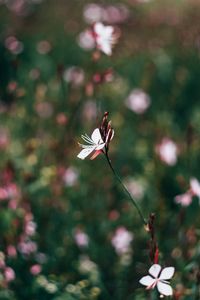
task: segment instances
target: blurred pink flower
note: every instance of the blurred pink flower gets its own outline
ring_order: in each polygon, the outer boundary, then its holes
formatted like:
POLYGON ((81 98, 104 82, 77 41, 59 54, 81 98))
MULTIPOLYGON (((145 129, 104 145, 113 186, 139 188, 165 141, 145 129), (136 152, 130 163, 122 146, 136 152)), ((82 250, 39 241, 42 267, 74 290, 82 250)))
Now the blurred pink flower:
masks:
POLYGON ((0 187, 0 200, 4 200, 8 199, 17 198, 20 196, 20 192, 19 189, 16 184, 12 183, 9 183, 9 184, 3 187, 0 187))
POLYGON ((36 111, 39 116, 40 117, 44 119, 50 118, 52 116, 53 112, 53 108, 52 104, 46 101, 44 102, 40 102, 36 103, 35 108, 36 111))
POLYGON ((77 184, 78 180, 79 174, 77 169, 73 167, 68 167, 65 171, 63 175, 63 179, 66 186, 73 186, 77 184))
POLYGON ((186 193, 179 195, 178 194, 175 198, 175 202, 182 205, 183 206, 189 206, 192 202, 192 198, 193 196, 197 196, 199 199, 200 201, 200 185, 199 181, 195 178, 191 178, 190 181, 190 187, 186 193))
POLYGON ((188 192, 185 193, 180 195, 178 195, 175 197, 175 201, 177 204, 181 204, 181 205, 186 207, 190 205, 192 201, 192 195, 188 192))
POLYGON ((102 20, 103 9, 100 5, 93 3, 89 3, 84 7, 83 14, 84 18, 87 23, 92 24, 96 22, 98 22, 102 20))
POLYGON ((36 228, 37 227, 36 223, 32 221, 28 221, 25 225, 25 234, 29 236, 33 236, 35 234, 36 228))
POLYGON ((39 274, 41 271, 42 270, 41 265, 37 264, 33 265, 30 267, 30 273, 35 276, 39 274))
POLYGON ((121 255, 129 251, 130 249, 130 245, 133 239, 133 234, 130 232, 124 227, 118 227, 113 237, 112 238, 111 242, 116 251, 118 255, 121 255))
POLYGON ((37 250, 37 244, 34 242, 30 240, 25 240, 27 241, 23 241, 18 244, 18 248, 19 252, 20 252, 25 255, 30 255, 31 253, 35 253, 37 250))
POLYGON ((67 124, 68 120, 67 116, 63 113, 59 113, 58 115, 57 113, 56 120, 56 121, 58 125, 63 126, 67 124))
POLYGON ((8 207, 13 210, 16 210, 17 208, 18 203, 16 199, 11 199, 8 204, 8 207))
POLYGON ((15 278, 15 273, 13 269, 9 267, 6 267, 4 271, 4 275, 7 282, 13 281, 15 278))
POLYGON ((90 29, 86 30, 80 33, 78 37, 78 42, 79 46, 85 50, 91 50, 95 48, 95 40, 93 35, 92 30, 88 30, 90 29))
POLYGON ((117 24, 125 22, 129 17, 130 13, 128 9, 125 5, 121 4, 117 4, 119 5, 110 5, 104 8, 104 9, 102 12, 102 20, 107 23, 112 24, 117 24))
POLYGON ((83 69, 80 68, 75 66, 71 66, 73 67, 67 68, 64 72, 63 77, 66 82, 70 83, 75 86, 79 86, 82 85, 84 80, 85 76, 83 69))
POLYGON ((134 89, 129 95, 125 102, 126 106, 131 110, 138 114, 142 114, 147 110, 151 103, 149 95, 146 94, 143 90, 139 89, 134 89))
POLYGON ((77 230, 76 231, 74 235, 74 237, 76 244, 80 247, 87 247, 89 242, 89 238, 87 234, 83 231, 79 229, 77 230))
POLYGON ((7 255, 11 257, 16 257, 17 256, 17 252, 15 246, 11 245, 8 245, 7 248, 7 255))
POLYGON ((177 146, 174 141, 173 141, 170 139, 165 137, 165 138, 162 139, 161 143, 157 144, 155 150, 156 152, 159 156, 162 161, 171 166, 175 165, 177 161, 178 150, 177 146))
POLYGON ((21 53, 22 52, 24 47, 23 48, 23 43, 19 41, 16 37, 12 36, 10 36, 6 38, 5 42, 5 46, 11 53, 16 54, 16 55, 21 53))

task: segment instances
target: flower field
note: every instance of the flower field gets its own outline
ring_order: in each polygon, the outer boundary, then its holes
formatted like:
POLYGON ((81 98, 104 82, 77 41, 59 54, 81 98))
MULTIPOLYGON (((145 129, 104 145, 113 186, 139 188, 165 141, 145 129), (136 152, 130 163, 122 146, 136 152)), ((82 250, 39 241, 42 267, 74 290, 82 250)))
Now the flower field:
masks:
POLYGON ((0 300, 154 300, 162 298, 177 300, 200 300, 200 84, 200 1, 170 0, 165 1, 151 0, 92 1, 64 0, 0 0, 0 300))

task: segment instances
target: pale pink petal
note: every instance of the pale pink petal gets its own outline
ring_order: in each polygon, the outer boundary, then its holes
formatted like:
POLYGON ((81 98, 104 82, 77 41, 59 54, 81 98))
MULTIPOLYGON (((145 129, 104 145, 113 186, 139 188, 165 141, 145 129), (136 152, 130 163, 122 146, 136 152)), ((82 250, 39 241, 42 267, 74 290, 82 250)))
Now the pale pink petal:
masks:
POLYGON ((173 295, 173 291, 170 285, 162 282, 160 280, 157 284, 157 287, 160 294, 165 296, 169 296, 173 295))
POLYGON ((149 272, 153 277, 158 278, 158 276, 161 270, 161 266, 158 264, 154 264, 154 266, 153 264, 149 270, 149 272))
POLYGON ((159 277, 159 279, 167 280, 172 278, 174 274, 175 270, 175 268, 173 267, 167 267, 163 269, 159 277))

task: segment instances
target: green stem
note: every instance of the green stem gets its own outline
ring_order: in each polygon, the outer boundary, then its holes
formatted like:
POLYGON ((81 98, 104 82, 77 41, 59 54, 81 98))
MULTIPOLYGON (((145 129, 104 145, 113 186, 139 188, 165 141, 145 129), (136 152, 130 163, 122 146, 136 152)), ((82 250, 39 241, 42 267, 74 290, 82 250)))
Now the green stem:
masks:
POLYGON ((143 215, 141 210, 135 201, 132 197, 130 193, 124 184, 120 177, 116 172, 112 165, 111 161, 108 155, 108 153, 104 153, 105 156, 109 166, 118 182, 120 183, 123 188, 123 189, 128 196, 131 201, 131 202, 136 209, 142 221, 145 226, 148 224, 143 215))

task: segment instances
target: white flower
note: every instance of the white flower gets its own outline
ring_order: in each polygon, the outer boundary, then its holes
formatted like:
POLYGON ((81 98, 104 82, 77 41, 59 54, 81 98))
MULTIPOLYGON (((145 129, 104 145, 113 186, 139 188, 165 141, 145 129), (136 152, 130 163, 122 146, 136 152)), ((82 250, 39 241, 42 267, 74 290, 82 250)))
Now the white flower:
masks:
POLYGON ((170 166, 174 166, 176 163, 177 162, 178 148, 174 141, 166 137, 164 138, 163 138, 160 144, 156 145, 156 152, 159 156, 161 160, 170 166))
POLYGON ((97 156, 105 146, 105 144, 107 143, 103 142, 100 131, 97 127, 93 132, 91 136, 91 138, 86 134, 81 136, 83 140, 87 143, 88 143, 88 145, 78 144, 84 149, 76 156, 79 158, 83 160, 84 159, 93 152, 95 151, 95 157, 92 158, 95 158, 97 153, 97 156))
POLYGON ((173 293, 173 291, 168 281, 166 281, 170 279, 173 277, 175 269, 174 267, 168 267, 164 268, 161 272, 161 267, 159 264, 155 264, 150 267, 149 272, 150 275, 149 275, 142 277, 140 281, 139 282, 143 285, 147 286, 147 289, 153 289, 156 285, 160 294, 166 296, 171 296, 173 293))
POLYGON ((111 242, 116 251, 118 255, 121 255, 127 253, 130 249, 130 245, 133 239, 133 237, 132 233, 127 230, 127 229, 123 227, 118 227, 113 237, 112 238, 111 242))
POLYGON ((102 23, 98 22, 94 25, 93 29, 94 31, 95 40, 98 48, 107 55, 111 55, 112 53, 112 47, 114 43, 115 45, 116 39, 116 38, 114 34, 114 27, 112 26, 104 26, 102 23))
POLYGON ((151 102, 149 95, 147 94, 142 90, 137 88, 138 89, 134 89, 129 95, 125 102, 126 106, 131 110, 138 114, 143 114, 148 108, 151 102))

